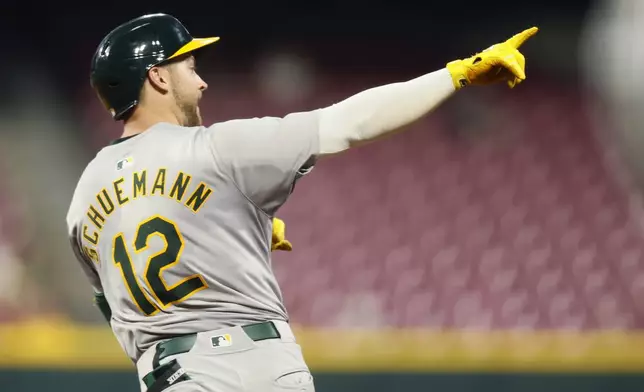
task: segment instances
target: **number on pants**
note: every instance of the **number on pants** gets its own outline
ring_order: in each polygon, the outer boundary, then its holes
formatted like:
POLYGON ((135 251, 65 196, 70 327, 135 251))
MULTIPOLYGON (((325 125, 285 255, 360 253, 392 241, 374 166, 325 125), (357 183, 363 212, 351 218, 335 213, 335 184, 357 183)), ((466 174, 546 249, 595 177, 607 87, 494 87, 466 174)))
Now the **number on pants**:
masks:
POLYGON ((178 263, 184 247, 183 238, 176 224, 165 218, 158 216, 153 216, 139 224, 135 233, 134 246, 135 253, 139 254, 147 249, 149 240, 152 236, 157 235, 162 239, 164 246, 160 251, 148 257, 143 275, 144 280, 156 302, 152 301, 139 284, 132 260, 127 248, 124 236, 121 232, 115 236, 113 243, 113 261, 120 269, 127 288, 133 301, 142 312, 148 316, 156 314, 160 309, 165 309, 172 304, 180 302, 198 291, 208 287, 201 275, 192 275, 171 286, 166 283, 162 275, 163 271, 178 263))

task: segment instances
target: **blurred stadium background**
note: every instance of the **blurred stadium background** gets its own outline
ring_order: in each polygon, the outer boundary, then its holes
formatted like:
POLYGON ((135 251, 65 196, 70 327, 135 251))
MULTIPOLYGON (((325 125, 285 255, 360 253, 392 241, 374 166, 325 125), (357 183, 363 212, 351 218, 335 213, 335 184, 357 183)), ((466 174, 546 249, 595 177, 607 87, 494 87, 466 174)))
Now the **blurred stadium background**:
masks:
POLYGON ((147 12, 169 12, 183 21, 195 36, 221 34, 223 41, 200 58, 199 71, 210 86, 201 108, 208 122, 308 110, 330 104, 371 86, 403 80, 437 69, 451 59, 465 57, 534 24, 542 30, 525 45, 528 80, 513 91, 502 86, 465 90, 406 133, 347 153, 317 167, 280 212, 295 251, 274 255, 274 264, 298 335, 321 392, 332 391, 641 391, 644 387, 644 224, 641 192, 644 178, 644 45, 644 2, 637 0, 578 1, 412 2, 346 0, 342 2, 144 3, 3 3, 2 44, 0 115, 0 391, 136 391, 135 373, 91 302, 90 288, 68 249, 64 217, 77 179, 88 160, 121 131, 100 105, 88 83, 89 60, 101 37, 117 24, 147 12))

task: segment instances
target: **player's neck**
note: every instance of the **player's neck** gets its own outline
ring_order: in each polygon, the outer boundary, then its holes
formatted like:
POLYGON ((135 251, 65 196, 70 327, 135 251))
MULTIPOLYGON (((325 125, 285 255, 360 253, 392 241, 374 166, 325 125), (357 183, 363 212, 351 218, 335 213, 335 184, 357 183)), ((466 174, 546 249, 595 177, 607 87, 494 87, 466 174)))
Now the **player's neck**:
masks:
POLYGON ((129 119, 125 121, 123 133, 121 137, 127 137, 142 133, 146 131, 155 125, 162 122, 172 124, 180 125, 179 119, 170 111, 137 110, 136 110, 129 119))

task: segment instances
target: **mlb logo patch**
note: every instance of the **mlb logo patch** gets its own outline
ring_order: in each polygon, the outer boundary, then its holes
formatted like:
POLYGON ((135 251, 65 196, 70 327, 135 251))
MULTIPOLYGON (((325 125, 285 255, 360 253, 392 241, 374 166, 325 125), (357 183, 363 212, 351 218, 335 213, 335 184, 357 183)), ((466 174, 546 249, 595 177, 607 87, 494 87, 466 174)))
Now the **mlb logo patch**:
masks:
POLYGON ((232 338, 230 334, 223 334, 225 335, 220 335, 212 337, 211 338, 212 348, 232 346, 232 338))
POLYGON ((131 165, 133 161, 133 159, 132 157, 128 157, 124 159, 118 161, 116 166, 116 170, 119 171, 126 167, 131 165))

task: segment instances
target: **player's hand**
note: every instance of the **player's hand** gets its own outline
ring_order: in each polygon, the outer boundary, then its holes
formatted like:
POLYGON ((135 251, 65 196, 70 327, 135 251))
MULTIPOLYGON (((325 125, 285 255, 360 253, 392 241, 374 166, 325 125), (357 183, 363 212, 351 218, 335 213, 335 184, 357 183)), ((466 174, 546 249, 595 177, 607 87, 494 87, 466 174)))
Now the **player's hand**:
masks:
POLYGON ((456 90, 469 85, 484 85, 499 82, 506 82, 510 88, 514 87, 526 78, 525 69, 525 57, 518 50, 523 43, 538 32, 538 27, 532 27, 521 32, 504 42, 492 46, 480 53, 466 59, 449 62, 446 66, 452 77, 456 90))
POLYGON ((271 250, 273 251, 277 250, 290 251, 292 250, 292 245, 285 237, 285 223, 278 218, 273 218, 272 244, 271 250))

